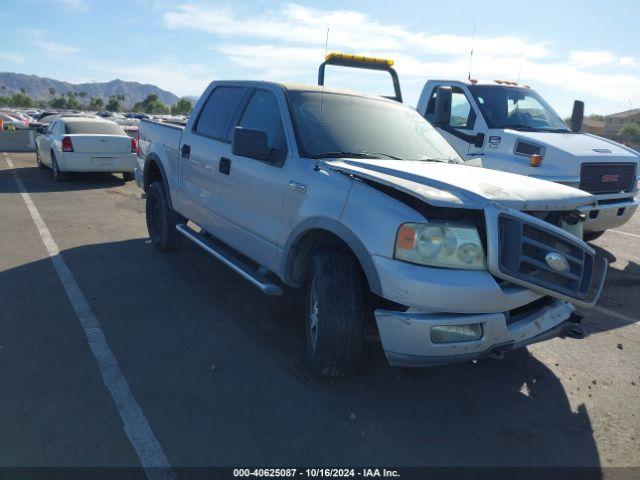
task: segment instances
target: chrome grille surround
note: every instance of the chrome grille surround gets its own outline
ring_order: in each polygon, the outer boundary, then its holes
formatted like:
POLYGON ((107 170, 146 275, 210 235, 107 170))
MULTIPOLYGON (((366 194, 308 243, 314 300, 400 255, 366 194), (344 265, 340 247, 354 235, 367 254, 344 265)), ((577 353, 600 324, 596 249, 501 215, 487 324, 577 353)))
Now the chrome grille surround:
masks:
POLYGON ((595 304, 600 294, 606 273, 607 261, 597 254, 591 246, 565 231, 544 221, 521 212, 496 205, 491 205, 485 208, 485 217, 487 224, 487 261, 488 269, 494 276, 548 295, 582 306, 589 307, 595 304), (549 253, 559 253, 567 260, 569 267, 566 271, 559 271, 553 268, 544 260, 549 253))

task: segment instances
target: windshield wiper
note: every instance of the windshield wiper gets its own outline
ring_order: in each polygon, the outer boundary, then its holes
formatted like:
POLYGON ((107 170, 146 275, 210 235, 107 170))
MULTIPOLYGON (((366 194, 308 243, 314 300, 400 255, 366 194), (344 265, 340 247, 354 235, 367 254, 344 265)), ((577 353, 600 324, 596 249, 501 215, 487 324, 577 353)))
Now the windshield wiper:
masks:
POLYGON ((332 152, 324 152, 320 154, 311 155, 311 158, 315 159, 328 158, 361 158, 376 159, 382 156, 394 159, 401 160, 400 158, 387 154, 381 153, 357 152, 337 151, 332 152))

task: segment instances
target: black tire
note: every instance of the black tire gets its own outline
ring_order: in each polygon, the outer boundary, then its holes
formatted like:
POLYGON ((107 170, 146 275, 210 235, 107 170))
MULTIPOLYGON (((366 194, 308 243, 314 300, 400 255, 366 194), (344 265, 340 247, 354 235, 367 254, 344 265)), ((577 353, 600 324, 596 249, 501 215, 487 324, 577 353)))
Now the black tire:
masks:
POLYGON ((37 150, 36 148, 36 156, 37 164, 40 169, 44 169, 47 167, 42 163, 38 148, 37 150))
POLYGON ((365 283, 360 269, 354 257, 346 252, 335 250, 322 250, 312 256, 311 267, 307 283, 306 333, 307 361, 315 374, 333 377, 348 377, 356 372, 362 356, 365 318, 365 283))
POLYGON ((132 172, 124 172, 123 174, 122 172, 123 180, 126 182, 134 180, 134 173, 132 172))
POLYGON ((174 211, 170 206, 167 197, 163 182, 155 182, 149 187, 146 200, 146 218, 148 231, 151 242, 158 250, 163 251, 176 250, 179 246, 182 238, 175 228, 178 223, 184 223, 185 219, 174 211))
POLYGON ((583 237, 584 241, 590 242, 602 236, 605 232, 606 231, 601 231, 597 232, 584 232, 583 237))
POLYGON ((52 150, 51 154, 52 162, 52 167, 53 177, 55 182, 59 183, 67 181, 68 177, 67 173, 61 171, 58 167, 58 165, 54 154, 52 150))

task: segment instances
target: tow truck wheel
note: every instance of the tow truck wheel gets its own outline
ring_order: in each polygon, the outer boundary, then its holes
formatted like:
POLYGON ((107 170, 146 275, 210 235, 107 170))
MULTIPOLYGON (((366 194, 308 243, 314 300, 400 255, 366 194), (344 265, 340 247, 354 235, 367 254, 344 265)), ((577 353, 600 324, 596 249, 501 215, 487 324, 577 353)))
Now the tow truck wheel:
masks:
POLYGON ((164 186, 162 182, 154 182, 148 189, 146 203, 146 219, 149 236, 152 243, 158 250, 163 251, 174 250, 178 248, 181 238, 175 227, 179 223, 183 223, 184 219, 171 208, 168 202, 164 186))
POLYGON ((585 232, 583 235, 583 239, 588 242, 592 241, 602 236, 605 232, 606 231, 601 231, 599 232, 585 232))
POLYGON ((315 374, 333 377, 347 377, 356 372, 362 355, 365 319, 365 286, 359 266, 353 256, 346 252, 335 250, 318 251, 312 258, 311 269, 307 283, 306 340, 307 361, 315 374))

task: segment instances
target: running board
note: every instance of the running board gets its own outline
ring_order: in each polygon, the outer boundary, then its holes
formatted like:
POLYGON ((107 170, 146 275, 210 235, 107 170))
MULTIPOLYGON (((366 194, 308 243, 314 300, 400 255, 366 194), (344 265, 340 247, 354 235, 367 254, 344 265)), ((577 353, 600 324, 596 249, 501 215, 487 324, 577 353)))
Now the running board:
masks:
POLYGON ((184 224, 177 224, 176 228, 178 232, 199 246, 211 255, 233 270, 262 291, 264 294, 278 296, 283 294, 283 290, 277 285, 271 282, 265 277, 261 271, 255 271, 240 259, 234 256, 229 252, 225 251, 206 238, 205 236, 195 231, 184 224))

